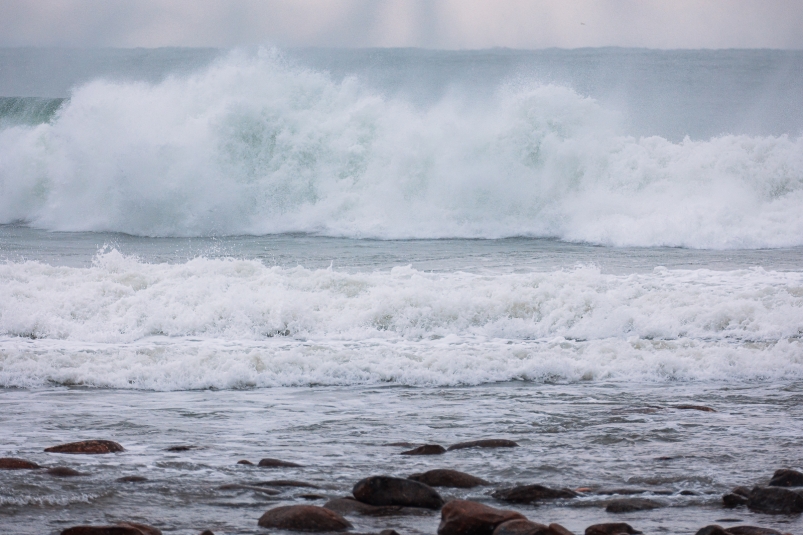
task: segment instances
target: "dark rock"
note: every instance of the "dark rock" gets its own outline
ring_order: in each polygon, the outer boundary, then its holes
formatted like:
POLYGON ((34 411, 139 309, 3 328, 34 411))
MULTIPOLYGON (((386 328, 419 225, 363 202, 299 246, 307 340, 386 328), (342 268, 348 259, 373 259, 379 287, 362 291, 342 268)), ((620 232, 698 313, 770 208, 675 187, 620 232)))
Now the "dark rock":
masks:
POLYGON ((768 486, 787 487, 803 487, 803 473, 794 470, 786 469, 780 469, 775 472, 768 486))
POLYGON ((407 514, 413 511, 419 512, 421 509, 407 508, 399 506, 377 506, 364 503, 350 497, 345 498, 336 498, 328 501, 323 507, 334 511, 342 515, 382 516, 389 516, 394 515, 407 514))
POLYGON ((556 523, 553 523, 548 526, 552 534, 557 535, 575 535, 567 529, 561 525, 556 523))
POLYGON ((730 535, 724 528, 718 525, 710 525, 705 527, 704 527, 697 531, 694 535, 730 535))
POLYGON ((214 533, 210 530, 204 530, 204 531, 199 534, 201 535, 214 535, 214 533))
POLYGON ((669 495, 673 494, 673 490, 659 489, 649 489, 627 488, 615 488, 613 489, 599 489, 594 493, 601 495, 631 495, 651 493, 661 495, 669 495))
POLYGON ((227 484, 217 487, 221 490, 249 490, 267 495, 277 495, 282 493, 278 490, 251 485, 237 484, 227 484))
POLYGON ((47 469, 46 473, 52 476, 59 477, 68 477, 81 476, 88 475, 68 467, 52 467, 54 468, 47 469))
POLYGON ((726 531, 729 535, 784 535, 783 533, 774 529, 751 526, 738 526, 727 528, 726 531))
POLYGON ((244 465, 248 465, 252 466, 255 464, 248 460, 238 460, 236 464, 244 465))
POLYGON ((688 490, 681 490, 679 494, 683 496, 696 496, 699 494, 695 492, 688 490))
POLYGON ((527 520, 522 514, 514 511, 496 509, 479 503, 462 500, 454 500, 446 504, 441 511, 441 521, 438 528, 438 535, 491 535, 497 526, 510 520, 519 519, 527 520))
POLYGON ((430 486, 416 481, 386 476, 372 476, 355 483, 352 492, 356 499, 364 503, 381 506, 388 505, 395 505, 433 509, 439 509, 443 506, 444 502, 440 495, 430 486))
POLYGON ((613 513, 622 513, 639 511, 650 510, 662 507, 662 504, 655 501, 643 498, 626 498, 628 499, 613 500, 608 503, 606 507, 606 512, 613 513))
POLYGON ((333 511, 322 507, 307 505, 292 505, 278 507, 267 511, 259 518, 258 525, 265 528, 271 528, 295 531, 310 531, 314 532, 341 531, 353 527, 345 518, 333 511))
POLYGON ((399 533, 392 529, 387 529, 380 531, 378 535, 400 535, 399 533))
POLYGON ((672 408, 683 410, 694 410, 706 412, 718 412, 714 409, 706 406, 687 404, 680 404, 682 405, 677 405, 672 408))
POLYGON ((489 482, 474 476, 454 470, 446 469, 436 469, 422 473, 409 475, 408 479, 420 482, 433 487, 471 488, 478 486, 489 485, 489 482))
POLYGON ((320 487, 314 484, 309 483, 300 481, 292 480, 271 480, 255 483, 253 484, 260 486, 290 487, 294 487, 311 488, 319 489, 320 487))
POLYGON ((736 486, 731 492, 738 495, 742 496, 746 498, 749 498, 751 491, 751 489, 747 487, 741 486, 736 486))
POLYGON ((47 448, 43 451, 50 453, 79 454, 105 454, 125 451, 121 445, 115 442, 106 440, 89 440, 84 441, 69 443, 47 448))
POLYGON ((291 462, 270 458, 266 458, 260 460, 258 464, 259 467, 267 468, 286 467, 302 467, 302 465, 291 462))
POLYGON ((138 523, 128 522, 110 526, 76 526, 62 531, 60 535, 162 535, 161 531, 154 527, 138 523))
POLYGON ((751 492, 746 506, 751 510, 771 514, 795 514, 803 512, 803 496, 793 491, 779 487, 755 487, 751 492))
POLYGON ((722 496, 723 503, 724 507, 729 508, 733 508, 748 504, 748 498, 742 495, 733 493, 729 493, 722 496))
POLYGON ((166 451, 171 452, 182 452, 189 451, 196 448, 196 446, 190 445, 175 445, 177 446, 172 446, 167 448, 166 451))
POLYGON ((411 450, 401 452, 401 455, 438 455, 446 453, 446 450, 443 446, 435 444, 426 444, 428 445, 423 445, 411 450))
POLYGON ((584 533, 586 535, 628 535, 641 534, 641 531, 636 530, 626 523, 604 523, 600 524, 597 524, 587 527, 584 533))
POLYGON ((493 532, 493 535, 553 535, 548 526, 530 521, 526 519, 513 519, 498 525, 493 532))
POLYGON ((16 458, 0 458, 0 470, 9 470, 32 469, 37 469, 41 468, 39 465, 33 462, 22 459, 16 458))
POLYGON ((571 498, 578 496, 578 493, 568 489, 553 489, 540 485, 535 484, 505 489, 500 489, 492 493, 493 497, 500 500, 513 503, 535 503, 540 500, 571 498))
POLYGON ((484 440, 479 440, 459 443, 449 446, 447 451, 478 447, 479 448, 495 448, 516 447, 520 446, 515 442, 510 440, 500 439, 482 439, 484 440))
POLYGON ((134 483, 147 481, 147 478, 142 476, 125 476, 117 479, 116 481, 120 482, 129 483, 134 483))
POLYGON ((300 494, 295 497, 299 498, 312 501, 313 500, 321 500, 326 499, 326 497, 321 495, 313 494, 300 494))
POLYGON ((400 447, 413 447, 417 445, 415 443, 407 442, 396 442, 392 443, 387 443, 383 445, 385 446, 400 447))

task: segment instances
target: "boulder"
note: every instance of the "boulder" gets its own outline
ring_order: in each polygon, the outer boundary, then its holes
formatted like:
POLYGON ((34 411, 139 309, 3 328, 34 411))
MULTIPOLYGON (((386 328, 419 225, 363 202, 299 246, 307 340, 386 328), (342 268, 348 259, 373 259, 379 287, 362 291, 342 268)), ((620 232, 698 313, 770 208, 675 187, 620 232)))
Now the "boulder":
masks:
POLYGON ((723 503, 724 507, 729 508, 733 508, 747 504, 748 498, 740 494, 733 493, 729 493, 722 496, 723 503))
POLYGON ((641 534, 641 531, 636 530, 626 523, 600 523, 602 524, 597 524, 587 527, 584 533, 586 535, 628 535, 641 534))
POLYGON ((268 458, 264 458, 259 461, 258 466, 265 468, 290 467, 302 467, 302 465, 295 463, 287 461, 283 461, 278 459, 268 458))
POLYGON ((751 492, 746 506, 753 511, 771 514, 797 514, 803 512, 803 496, 793 491, 780 487, 755 487, 751 492))
POLYGON ((552 534, 557 535, 575 535, 566 528, 561 525, 556 523, 553 523, 548 526, 552 534))
POLYGON ((493 532, 493 535, 555 535, 550 531, 548 526, 530 521, 526 519, 513 519, 498 525, 493 532))
POLYGON ((9 470, 32 469, 37 469, 41 468, 39 465, 33 462, 22 459, 16 458, 0 458, 0 470, 9 470))
POLYGON ((121 445, 115 442, 106 440, 89 440, 84 441, 69 443, 47 448, 43 451, 50 453, 79 454, 105 454, 125 451, 121 445))
POLYGON ((503 439, 483 439, 479 440, 459 443, 449 446, 447 450, 448 451, 471 448, 497 448, 518 447, 519 445, 514 441, 503 439))
POLYGON ((726 532, 730 535, 783 535, 785 534, 775 529, 752 526, 738 526, 726 528, 726 532))
POLYGON ((803 473, 789 469, 780 469, 775 472, 768 486, 789 487, 803 487, 803 473))
POLYGON ((286 487, 291 487, 312 488, 319 489, 320 487, 314 484, 309 483, 301 481, 291 480, 268 480, 270 481, 265 481, 254 483, 254 485, 263 486, 286 487))
POLYGON ((716 525, 710 525, 705 527, 704 527, 697 531, 694 535, 730 535, 722 526, 716 525))
POLYGON ((489 482, 466 473, 448 469, 435 469, 423 473, 413 474, 407 477, 411 480, 420 482, 433 487, 470 488, 478 486, 489 485, 489 482))
POLYGON ((622 513, 640 511, 650 510, 662 507, 662 504, 653 500, 642 498, 626 498, 628 499, 611 500, 606 507, 606 512, 613 513, 622 513))
POLYGON ((446 450, 443 446, 435 444, 426 444, 413 449, 399 453, 402 455, 438 455, 446 453, 446 450))
POLYGON ((252 466, 255 464, 248 460, 240 460, 235 464, 243 465, 247 465, 252 466))
POLYGON ((446 504, 441 511, 441 521, 437 530, 438 535, 492 535, 497 526, 505 522, 516 519, 527 520, 522 514, 514 511, 496 509, 479 503, 462 500, 454 500, 446 504))
POLYGON ((406 514, 412 511, 420 511, 420 509, 406 508, 399 506, 377 506, 364 503, 350 497, 331 499, 322 506, 343 515, 380 516, 386 516, 406 514))
POLYGON ((342 531, 353 527, 345 518, 333 511, 322 507, 307 505, 291 505, 278 507, 269 510, 260 517, 258 525, 262 527, 294 531, 322 532, 331 531, 342 531))
POLYGON ((524 503, 531 504, 542 500, 568 498, 574 498, 579 494, 569 489, 553 489, 540 485, 536 484, 504 489, 500 489, 492 493, 493 497, 500 500, 513 503, 524 503))
POLYGON ((419 507, 431 509, 439 509, 443 506, 444 502, 440 495, 431 487, 416 481, 386 476, 371 476, 356 483, 352 491, 355 498, 364 503, 381 506, 394 505, 413 507, 419 507))
POLYGON ((189 451, 196 448, 196 446, 190 445, 177 445, 166 448, 166 451, 171 452, 182 452, 189 451))
POLYGON ((147 478, 142 476, 126 476, 118 478, 117 478, 116 482, 131 483, 135 483, 147 481, 147 478))
POLYGON ((154 527, 142 524, 131 522, 126 522, 115 525, 99 526, 75 526, 62 531, 60 535, 162 535, 161 531, 154 527))
POLYGON ((204 531, 199 534, 201 535, 214 535, 214 533, 210 530, 204 530, 204 531))
POLYGON ((56 477, 66 477, 83 476, 88 475, 68 467, 54 467, 46 470, 46 474, 56 477))

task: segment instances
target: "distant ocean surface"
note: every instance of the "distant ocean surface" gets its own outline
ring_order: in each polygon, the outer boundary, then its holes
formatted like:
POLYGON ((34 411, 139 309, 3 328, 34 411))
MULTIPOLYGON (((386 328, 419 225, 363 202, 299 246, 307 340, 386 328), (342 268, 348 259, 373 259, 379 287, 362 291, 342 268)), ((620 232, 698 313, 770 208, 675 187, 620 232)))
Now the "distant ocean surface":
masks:
MULTIPOLYGON (((641 530, 686 533, 728 517, 799 533, 801 518, 722 510, 720 496, 734 486, 763 483, 777 467, 803 468, 803 116, 803 52, 597 49, 536 51, 260 50, 82 50, 0 49, 0 423, 3 455, 54 463, 42 448, 87 437, 116 439, 130 450, 111 461, 77 460, 91 476, 63 481, 0 472, 0 523, 15 533, 57 533, 67 525, 128 515, 171 526, 166 532, 259 533, 255 519, 269 504, 262 495, 214 490, 252 475, 234 462, 241 456, 286 457, 316 468, 289 474, 314 480, 340 496, 361 476, 442 467, 430 459, 399 459, 386 442, 423 443, 500 436, 521 442, 516 453, 459 454, 452 466, 496 482, 547 483, 554 486, 642 486, 669 507, 626 519, 641 530), (150 482, 129 493, 114 482, 117 473, 146 475, 150 482), (715 406, 716 413, 689 414, 672 408, 690 402, 715 406), (198 445, 180 458, 164 449, 179 442, 198 445)), ((577 530, 607 515, 593 497, 523 511, 577 530)), ((402 532, 433 533, 432 518, 407 518, 394 526, 402 532)), ((385 527, 372 518, 362 531, 385 527)), ((289 494, 271 500, 304 501, 289 494)))

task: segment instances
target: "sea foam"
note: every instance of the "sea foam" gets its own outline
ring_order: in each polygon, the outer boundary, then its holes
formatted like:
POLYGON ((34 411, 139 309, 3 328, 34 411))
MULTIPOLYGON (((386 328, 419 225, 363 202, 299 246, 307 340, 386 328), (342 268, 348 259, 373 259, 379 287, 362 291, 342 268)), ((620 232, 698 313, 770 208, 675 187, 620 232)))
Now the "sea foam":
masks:
POLYGON ((618 131, 615 114, 567 87, 522 83, 501 85, 493 97, 480 104, 450 95, 433 104, 419 105, 370 91, 355 77, 336 82, 327 74, 287 64, 276 51, 264 50, 255 55, 235 52, 202 71, 156 83, 95 81, 77 88, 48 123, 0 128, 0 222, 23 221, 42 229, 112 231, 151 236, 196 236, 301 232, 346 237, 407 238, 535 236, 619 246, 680 246, 696 248, 753 248, 803 245, 803 138, 783 136, 753 137, 737 134, 675 143, 660 137, 633 138, 618 131))
POLYGON ((512 380, 742 380, 803 377, 803 274, 756 269, 731 271, 657 269, 645 274, 609 275, 592 266, 541 273, 429 273, 402 266, 386 271, 347 273, 329 269, 267 267, 258 261, 198 258, 182 264, 152 264, 111 251, 100 255, 90 268, 55 267, 37 262, 0 264, 0 385, 35 386, 53 382, 105 387, 171 389, 324 384, 367 384, 388 382, 412 385, 476 384, 512 380))

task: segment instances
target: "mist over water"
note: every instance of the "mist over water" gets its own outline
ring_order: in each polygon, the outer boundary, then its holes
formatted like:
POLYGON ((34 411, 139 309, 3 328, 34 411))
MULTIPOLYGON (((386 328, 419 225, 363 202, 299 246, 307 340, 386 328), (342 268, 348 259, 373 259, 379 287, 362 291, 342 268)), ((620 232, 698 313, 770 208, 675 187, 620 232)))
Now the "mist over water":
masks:
POLYGON ((21 221, 39 228, 67 231, 112 231, 151 236, 203 236, 297 232, 358 238, 491 238, 529 236, 620 246, 673 246, 726 249, 800 246, 803 242, 803 141, 798 134, 760 136, 732 133, 707 139, 669 140, 660 136, 634 137, 625 130, 621 114, 566 86, 524 79, 501 78, 481 100, 452 90, 428 101, 379 91, 355 76, 338 77, 288 61, 276 50, 261 50, 255 54, 234 52, 191 75, 180 75, 157 82, 94 81, 78 87, 48 123, 4 127, 0 132, 0 223, 21 221))

